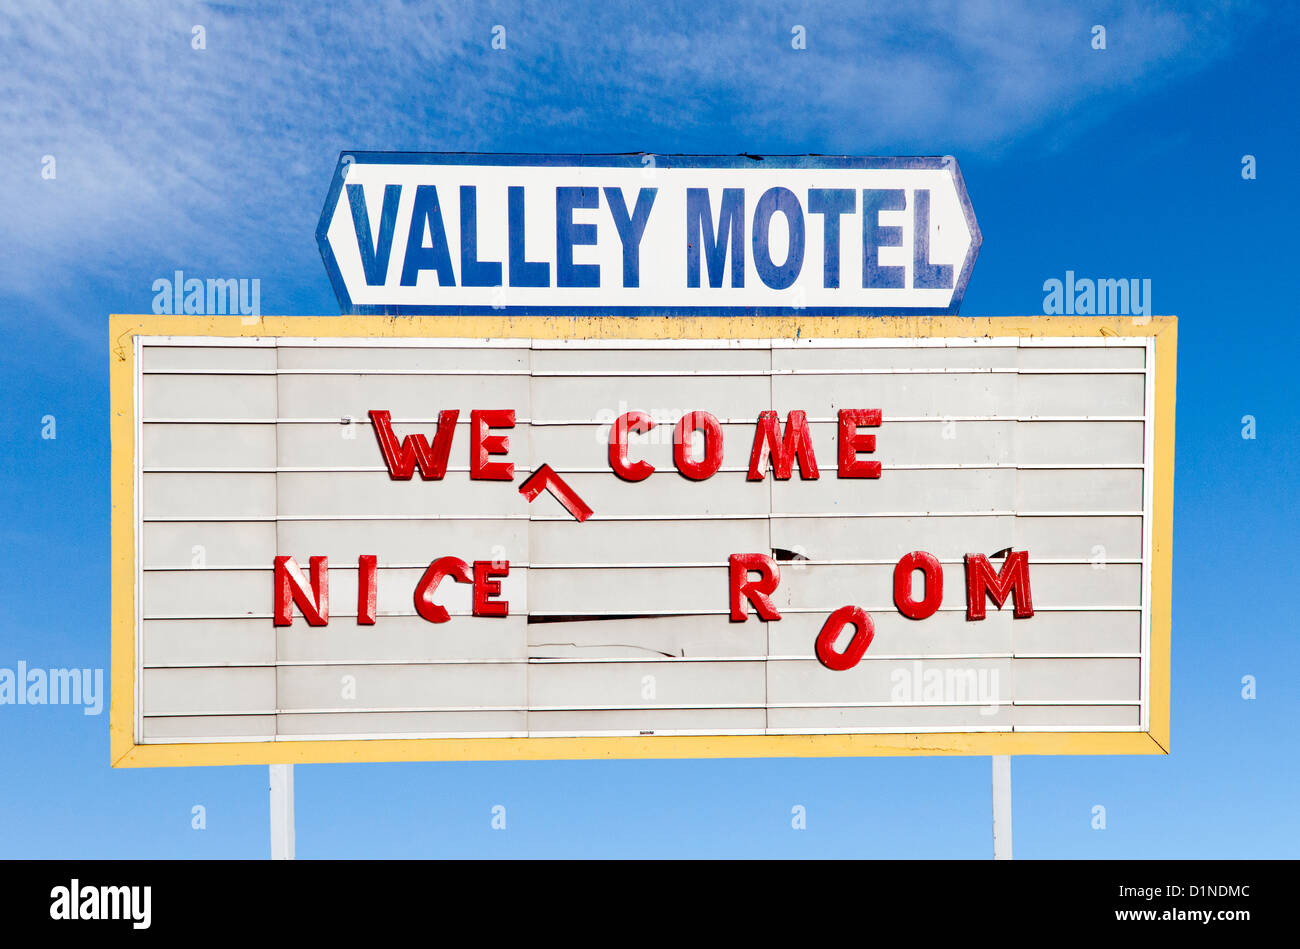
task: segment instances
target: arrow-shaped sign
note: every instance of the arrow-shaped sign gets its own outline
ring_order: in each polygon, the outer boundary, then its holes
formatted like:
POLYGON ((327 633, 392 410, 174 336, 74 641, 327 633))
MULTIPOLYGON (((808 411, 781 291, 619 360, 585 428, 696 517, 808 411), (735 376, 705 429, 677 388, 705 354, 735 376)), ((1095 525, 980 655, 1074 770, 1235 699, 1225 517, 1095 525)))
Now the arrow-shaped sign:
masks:
POLYGON ((439 313, 808 314, 957 313, 982 240, 956 160, 950 157, 883 158, 786 156, 524 155, 346 153, 341 156, 316 235, 343 312, 393 314, 439 313))

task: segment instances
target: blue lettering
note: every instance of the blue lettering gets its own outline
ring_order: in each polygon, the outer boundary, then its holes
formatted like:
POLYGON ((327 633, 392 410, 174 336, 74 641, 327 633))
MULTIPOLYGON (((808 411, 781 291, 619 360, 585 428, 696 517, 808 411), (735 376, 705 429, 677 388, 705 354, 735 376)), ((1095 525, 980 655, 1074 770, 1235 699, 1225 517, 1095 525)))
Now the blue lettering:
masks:
POLYGON ((476 186, 460 186, 460 218, 461 274, 462 286, 473 287, 501 286, 502 281, 502 266, 500 262, 478 261, 477 256, 477 223, 476 186))
POLYGON ((366 283, 371 286, 382 285, 385 281, 390 258, 401 189, 401 185, 386 185, 378 235, 373 244, 363 187, 359 185, 346 185, 347 191, 366 283))
POLYGON ((809 189, 809 213, 825 215, 823 226, 824 268, 823 283, 825 288, 840 288, 840 215, 856 212, 856 192, 851 189, 809 189))
POLYGON ((731 253, 731 284, 733 288, 744 287, 744 256, 743 242, 744 220, 744 190, 740 188, 724 188, 716 233, 712 217, 708 188, 688 188, 686 220, 687 234, 687 287, 700 288, 700 258, 702 249, 706 257, 709 283, 712 288, 720 288, 729 246, 731 253), (730 228, 730 240, 724 243, 721 234, 730 228))
POLYGON ((599 264, 573 264, 573 246, 578 245, 596 245, 597 226, 593 224, 576 224, 573 220, 573 211, 577 208, 590 209, 599 207, 599 192, 596 188, 576 187, 556 187, 556 231, 557 261, 556 265, 557 287, 600 287, 599 264))
POLYGON ((752 239, 755 268, 764 284, 773 289, 786 289, 794 283, 801 271, 805 250, 805 228, 802 208, 795 193, 783 187, 775 187, 765 191, 755 206, 752 239), (788 223, 789 242, 785 262, 779 266, 775 265, 770 256, 769 233, 771 218, 777 212, 783 213, 788 223))
POLYGON ((606 187, 605 194, 623 249, 623 287, 639 287, 639 248, 653 203, 657 193, 657 188, 640 188, 634 212, 629 216, 621 188, 606 187))
POLYGON ((525 189, 521 186, 510 186, 508 190, 509 270, 509 283, 511 287, 548 287, 550 283, 550 266, 548 262, 530 262, 526 260, 525 243, 525 189))
POLYGON ((880 211, 906 209, 905 192, 901 189, 864 189, 863 194, 863 288, 900 288, 904 286, 905 268, 901 266, 879 266, 878 253, 880 247, 896 247, 902 245, 902 228, 895 226, 879 226, 878 215, 880 211))
POLYGON ((913 286, 917 288, 932 289, 950 289, 953 285, 953 268, 949 265, 932 265, 929 259, 929 224, 930 190, 918 189, 914 193, 914 231, 913 235, 914 249, 913 286))
POLYGON ((431 269, 437 271, 439 286, 455 286, 455 280, 437 195, 436 186, 430 185, 417 186, 401 279, 401 286, 416 286, 420 270, 431 269), (423 246, 426 225, 433 246, 427 248, 423 246))

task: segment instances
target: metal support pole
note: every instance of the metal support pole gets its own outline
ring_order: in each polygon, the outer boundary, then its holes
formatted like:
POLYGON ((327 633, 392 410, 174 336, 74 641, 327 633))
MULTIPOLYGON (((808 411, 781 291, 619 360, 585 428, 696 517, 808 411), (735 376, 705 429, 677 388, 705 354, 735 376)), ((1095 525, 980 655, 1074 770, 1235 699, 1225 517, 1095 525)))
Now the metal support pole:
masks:
POLYGON ((1011 756, 992 756, 993 843, 994 842, 994 860, 1012 860, 1012 807, 1011 784, 1011 756))
POLYGON ((294 797, 293 764, 273 764, 269 766, 270 788, 270 808, 271 860, 293 860, 295 855, 294 797))

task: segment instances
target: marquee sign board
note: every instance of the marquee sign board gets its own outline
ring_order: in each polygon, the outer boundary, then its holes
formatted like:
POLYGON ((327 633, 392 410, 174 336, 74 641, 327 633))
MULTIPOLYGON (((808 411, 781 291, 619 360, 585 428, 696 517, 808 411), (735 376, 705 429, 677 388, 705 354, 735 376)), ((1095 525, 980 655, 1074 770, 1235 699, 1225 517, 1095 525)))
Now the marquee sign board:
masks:
POLYGON ((439 759, 997 754, 1162 753, 1168 750, 1171 522, 1176 324, 1173 318, 570 317, 505 315, 454 317, 112 317, 113 615, 112 761, 120 766, 439 759))
POLYGON ((355 314, 735 314, 952 314, 958 311, 982 238, 955 157, 878 158, 846 156, 500 155, 441 153, 347 153, 342 154, 318 226, 317 241, 343 312, 355 314))

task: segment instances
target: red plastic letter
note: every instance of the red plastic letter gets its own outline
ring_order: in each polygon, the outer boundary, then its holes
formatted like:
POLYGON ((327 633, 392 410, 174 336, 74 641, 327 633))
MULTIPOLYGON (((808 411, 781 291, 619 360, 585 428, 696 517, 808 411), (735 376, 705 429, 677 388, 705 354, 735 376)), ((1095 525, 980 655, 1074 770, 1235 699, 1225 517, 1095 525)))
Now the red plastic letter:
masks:
POLYGON ((779 418, 775 411, 768 410, 761 413, 757 421, 747 480, 760 481, 764 479, 767 457, 770 451, 774 476, 778 480, 787 480, 792 477, 793 461, 797 457, 802 479, 814 480, 820 477, 807 424, 806 413, 798 410, 788 413, 783 442, 779 436, 779 418))
POLYGON ((549 464, 543 464, 519 486, 519 491, 530 503, 538 497, 543 489, 548 490, 579 523, 584 522, 594 512, 571 487, 556 474, 549 464))
POLYGON ((687 414, 677 423, 674 433, 674 462, 680 473, 691 480, 704 480, 712 476, 722 464, 723 457, 722 430, 716 417, 705 411, 694 411, 687 414), (704 430, 704 457, 697 462, 690 457, 692 437, 696 430, 704 430))
POLYGON ((760 618, 766 620, 780 620, 781 616, 771 601, 770 596, 779 587, 780 573, 777 563, 769 556, 757 553, 729 555, 730 617, 731 621, 746 621, 748 613, 742 599, 746 599, 752 604, 760 618), (749 574, 752 570, 761 573, 760 579, 750 579, 749 574))
POLYGON ((509 449, 509 435, 488 435, 489 428, 513 428, 515 424, 515 413, 513 409, 496 410, 471 410, 471 479, 512 481, 514 470, 513 462, 490 462, 490 456, 506 454, 509 449))
POLYGON ((874 637, 874 625, 868 613, 856 606, 848 605, 838 609, 829 616, 816 640, 815 651, 818 659, 825 667, 834 671, 845 671, 855 666, 860 660, 874 637), (849 644, 842 653, 835 651, 834 645, 844 627, 849 625, 854 626, 855 632, 849 644))
POLYGON ((433 602, 433 594, 444 577, 449 576, 458 583, 473 583, 469 565, 459 558, 447 556, 433 561, 426 570, 415 588, 414 601, 416 609, 420 616, 433 623, 446 623, 450 616, 445 608, 433 602))
POLYGON ((615 474, 624 481, 637 482, 644 480, 655 470, 654 466, 643 460, 630 464, 627 456, 629 432, 646 433, 657 424, 645 412, 631 411, 620 416, 611 427, 609 439, 609 463, 615 474))
POLYGON ((369 415, 392 480, 410 480, 417 464, 423 480, 441 480, 445 475, 451 445, 459 414, 458 410, 441 410, 432 449, 423 433, 410 434, 399 444, 391 426, 391 414, 385 410, 370 410, 369 415))
POLYGON ((875 434, 858 433, 857 428, 861 426, 881 426, 882 414, 880 409, 841 409, 838 414, 839 425, 838 452, 838 473, 840 478, 880 478, 882 468, 880 462, 858 459, 857 452, 874 452, 876 445, 875 434))
POLYGON ((377 559, 376 555, 361 555, 359 559, 358 572, 358 584, 357 621, 359 625, 374 625, 376 620, 377 585, 376 581, 377 559))
POLYGON ((473 615, 478 616, 492 616, 503 617, 508 616, 509 601, 493 600, 488 598, 501 595, 501 581, 494 578, 507 576, 509 572, 509 562, 475 561, 473 567, 473 615))
POLYGON ((294 558, 289 556, 276 556, 274 560, 274 626, 287 626, 292 624, 292 607, 295 603, 301 610, 310 626, 325 626, 328 622, 328 562, 325 556, 310 556, 310 593, 301 570, 294 558))
POLYGON ((902 557, 894 570, 894 600, 897 608, 903 615, 915 620, 924 619, 934 614, 941 604, 943 587, 943 574, 941 562, 932 554, 922 551, 915 551, 902 557), (913 598, 914 585, 913 581, 914 573, 918 569, 923 570, 925 595, 923 600, 918 601, 913 598))
POLYGON ((988 557, 982 554, 966 554, 965 561, 968 606, 967 611, 967 620, 984 620, 986 613, 985 594, 993 599, 997 607, 1001 609, 1008 596, 1012 595, 1014 606, 1013 615, 1019 619, 1034 616, 1030 583, 1028 550, 1009 552, 1000 572, 995 574, 988 557))

